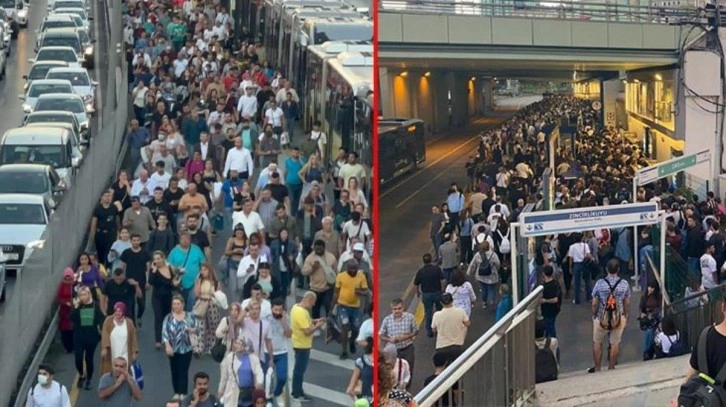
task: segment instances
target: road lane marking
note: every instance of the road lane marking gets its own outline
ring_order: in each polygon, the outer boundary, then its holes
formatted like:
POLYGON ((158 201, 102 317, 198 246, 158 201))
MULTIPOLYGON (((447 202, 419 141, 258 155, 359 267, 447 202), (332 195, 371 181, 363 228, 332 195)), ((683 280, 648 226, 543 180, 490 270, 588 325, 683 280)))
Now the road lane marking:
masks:
POLYGON ((423 323, 425 314, 423 305, 421 301, 419 301, 414 316, 415 321, 416 325, 420 327, 423 323))
POLYGON ((444 160, 455 153, 462 148, 474 141, 479 139, 478 134, 470 139, 460 144, 455 148, 444 155, 438 159, 422 168, 417 170, 414 174, 407 178, 401 181, 383 193, 379 195, 379 201, 387 195, 395 191, 408 182, 424 173, 424 171, 444 160))
POLYGON ((311 349, 310 359, 316 361, 334 366, 351 371, 352 372, 356 366, 352 360, 340 360, 338 356, 328 352, 325 352, 314 349, 311 349))
POLYGON ((70 402, 71 406, 75 407, 77 403, 80 394, 80 390, 77 384, 80 377, 80 376, 77 372, 76 374, 73 381, 71 385, 71 389, 69 395, 70 402))
MULTIPOLYGON (((325 400, 337 405, 348 407, 353 403, 352 398, 346 393, 337 391, 314 384, 306 382, 303 382, 303 390, 306 395, 325 400)), ((287 386, 290 386, 292 380, 295 360, 294 355, 294 351, 288 351, 288 377, 287 386)), ((326 352, 322 352, 312 349, 310 357, 312 359, 322 361, 315 358, 323 358, 328 359, 327 355, 334 356, 326 352), (324 353, 326 356, 319 355, 324 353), (312 357, 315 353, 316 357, 312 357)), ((343 363, 347 361, 335 360, 339 363, 343 363)), ((292 400, 293 405, 300 404, 292 400)), ((353 368, 346 367, 346 369, 353 370, 353 368)), ((347 379, 345 385, 347 388, 347 379)), ((353 362, 352 360, 347 362, 353 362)))

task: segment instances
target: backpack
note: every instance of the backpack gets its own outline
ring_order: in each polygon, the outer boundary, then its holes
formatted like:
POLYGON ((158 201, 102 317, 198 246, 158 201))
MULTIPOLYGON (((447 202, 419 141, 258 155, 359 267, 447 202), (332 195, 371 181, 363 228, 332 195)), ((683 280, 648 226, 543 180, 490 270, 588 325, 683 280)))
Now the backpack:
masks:
POLYGON ((680 333, 677 333, 677 337, 675 342, 671 341, 670 337, 666 335, 667 340, 670 342, 671 346, 667 357, 674 357, 684 355, 690 352, 690 350, 687 345, 680 336, 680 333))
POLYGON ((605 303, 605 307, 602 315, 600 319, 600 324, 602 328, 609 331, 617 328, 621 325, 622 317, 618 303, 615 294, 615 290, 619 284, 624 279, 619 278, 615 284, 611 285, 607 279, 603 279, 609 287, 609 294, 605 303))
POLYGON ((721 367, 716 378, 712 378, 701 371, 708 370, 707 347, 707 335, 714 326, 708 326, 700 333, 697 349, 697 357, 699 369, 701 372, 697 375, 692 376, 687 382, 681 385, 678 400, 679 407, 718 407, 726 405, 726 391, 723 386, 724 381, 726 378, 726 363, 721 367))
POLYGON ((486 277, 491 275, 492 273, 492 268, 490 260, 492 258, 483 256, 480 253, 481 260, 480 265, 479 263, 477 274, 481 277, 486 277))
POLYGON ((535 368, 536 384, 557 380, 558 376, 558 369, 556 357, 550 347, 551 342, 551 338, 547 337, 543 348, 540 349, 535 343, 535 368))
POLYGON ((511 252, 511 244, 509 240, 509 230, 505 236, 502 236, 501 232, 497 231, 498 235, 500 236, 501 240, 499 247, 499 249, 500 253, 505 254, 510 254, 511 252))

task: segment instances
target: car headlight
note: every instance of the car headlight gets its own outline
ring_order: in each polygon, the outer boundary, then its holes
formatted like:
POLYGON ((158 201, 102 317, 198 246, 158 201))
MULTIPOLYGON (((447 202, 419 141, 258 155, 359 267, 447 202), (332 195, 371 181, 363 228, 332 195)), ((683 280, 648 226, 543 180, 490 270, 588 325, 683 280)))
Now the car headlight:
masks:
POLYGON ((32 111, 32 110, 31 106, 27 104, 23 104, 22 107, 24 112, 27 113, 31 113, 32 111))
POLYGON ((84 95, 83 98, 84 101, 87 102, 93 99, 93 95, 89 94, 90 95, 84 95))
POLYGON ((93 55, 93 47, 87 47, 86 49, 85 47, 84 54, 87 56, 93 55))
POLYGON ((86 112, 90 112, 89 113, 94 111, 94 108, 92 103, 88 103, 88 101, 85 105, 86 112))
POLYGON ((80 123, 80 126, 81 130, 87 130, 89 127, 89 121, 87 120, 85 121, 80 123))

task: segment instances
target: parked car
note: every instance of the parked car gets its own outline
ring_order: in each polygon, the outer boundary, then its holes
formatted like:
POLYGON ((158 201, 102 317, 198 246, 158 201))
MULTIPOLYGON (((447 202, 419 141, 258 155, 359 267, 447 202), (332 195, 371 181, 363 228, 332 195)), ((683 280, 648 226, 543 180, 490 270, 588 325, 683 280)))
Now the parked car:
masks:
POLYGON ((43 196, 48 202, 52 209, 56 209, 68 189, 64 181, 58 174, 52 166, 43 164, 8 164, 0 166, 0 194, 19 193, 37 195, 43 196))

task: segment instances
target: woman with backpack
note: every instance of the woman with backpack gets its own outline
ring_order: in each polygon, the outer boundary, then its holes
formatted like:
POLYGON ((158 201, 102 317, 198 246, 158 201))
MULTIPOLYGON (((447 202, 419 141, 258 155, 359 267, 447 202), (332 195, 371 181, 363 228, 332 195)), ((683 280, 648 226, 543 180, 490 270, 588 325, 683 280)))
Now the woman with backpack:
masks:
POLYGON ((496 302, 497 292, 497 286, 500 282, 499 273, 499 269, 501 265, 499 258, 496 253, 492 250, 488 241, 484 241, 479 247, 479 251, 474 256, 467 269, 467 275, 471 276, 475 276, 479 284, 482 304, 482 308, 485 309, 489 306, 493 306, 496 302))
POLYGON ((661 319, 662 294, 659 286, 656 281, 650 281, 645 292, 642 296, 639 304, 640 314, 639 318, 640 328, 643 332, 643 360, 649 360, 653 358, 655 354, 654 341, 655 334, 661 319))

